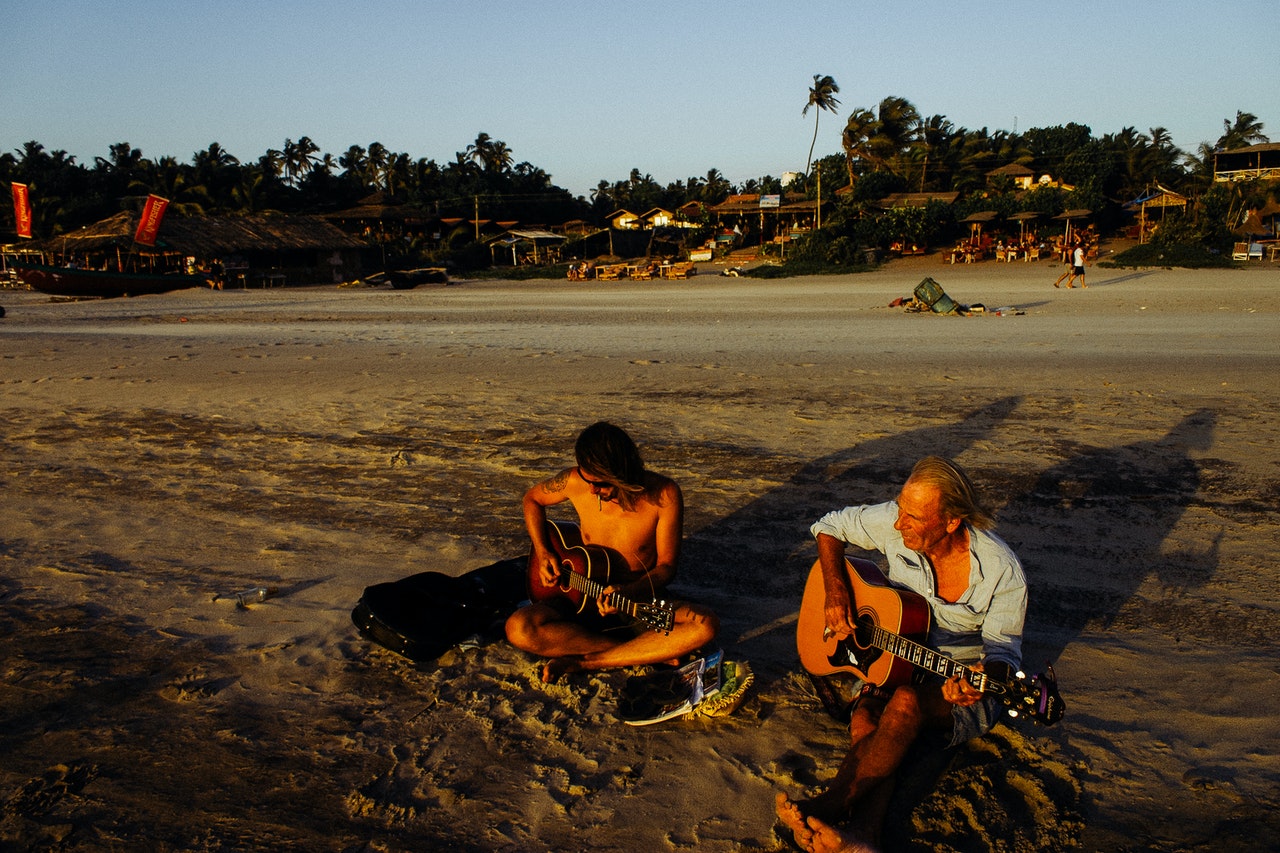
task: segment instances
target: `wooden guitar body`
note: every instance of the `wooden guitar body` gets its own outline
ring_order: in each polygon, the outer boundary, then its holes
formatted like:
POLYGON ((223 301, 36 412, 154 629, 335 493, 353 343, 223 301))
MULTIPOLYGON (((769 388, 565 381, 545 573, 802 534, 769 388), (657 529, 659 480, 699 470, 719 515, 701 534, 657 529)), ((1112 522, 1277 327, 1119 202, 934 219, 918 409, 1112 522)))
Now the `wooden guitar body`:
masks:
MULTIPOLYGON (((559 575, 554 583, 546 584, 530 553, 528 579, 530 599, 536 601, 563 598, 571 602, 579 613, 598 610, 596 600, 610 585, 621 585, 633 579, 634 575, 626 561, 615 551, 604 546, 584 544, 578 524, 547 520, 547 537, 559 564, 559 575)), ((613 607, 657 631, 669 633, 674 624, 674 606, 664 601, 636 602, 618 593, 612 593, 608 600, 613 607)))
POLYGON ((811 675, 829 675, 841 672, 851 673, 871 684, 890 688, 909 682, 914 668, 912 664, 872 645, 874 628, 922 642, 927 637, 930 621, 930 611, 924 598, 913 592, 891 587, 875 563, 859 558, 846 558, 845 566, 853 597, 857 630, 852 637, 836 637, 827 633, 825 615, 825 594, 820 563, 814 563, 807 580, 797 628, 797 644, 802 665, 811 675))
POLYGON ((892 587, 874 562, 846 557, 845 567, 853 602, 855 630, 853 636, 839 637, 830 633, 826 626, 825 607, 826 594, 820 562, 814 564, 807 580, 797 628, 797 646, 802 666, 815 677, 848 672, 875 686, 893 688, 909 683, 917 667, 942 678, 963 677, 972 687, 998 697, 1013 717, 1024 716, 1041 725, 1053 725, 1066 713, 1052 665, 1045 672, 1031 677, 1020 671, 1004 678, 956 661, 926 645, 931 615, 926 599, 913 591, 892 587))

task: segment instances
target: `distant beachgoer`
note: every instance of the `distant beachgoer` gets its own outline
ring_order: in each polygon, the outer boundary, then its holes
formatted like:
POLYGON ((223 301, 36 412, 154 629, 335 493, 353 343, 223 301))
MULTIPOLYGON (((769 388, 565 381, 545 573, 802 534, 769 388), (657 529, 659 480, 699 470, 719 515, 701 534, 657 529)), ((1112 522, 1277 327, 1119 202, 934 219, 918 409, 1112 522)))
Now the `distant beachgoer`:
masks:
MULTIPOLYGON (((918 461, 894 502, 852 507, 830 512, 812 526, 822 571, 826 629, 839 638, 855 635, 857 605, 845 567, 846 545, 883 554, 888 564, 888 583, 913 591, 926 599, 931 615, 928 644, 960 663, 1002 679, 1019 668, 1028 589, 1021 565, 1013 550, 991 531, 995 520, 980 504, 968 476, 950 460, 930 456, 918 461)), ((978 690, 962 677, 928 677, 887 690, 865 682, 851 709, 849 750, 828 789, 810 800, 792 800, 783 792, 776 796, 776 813, 802 846, 813 833, 809 817, 831 822, 848 819, 857 839, 878 845, 895 776, 912 745, 926 729, 948 734, 951 747, 987 733, 1001 717, 999 699, 978 690)))
POLYGON ((1082 288, 1087 288, 1085 281, 1085 250, 1083 244, 1077 244, 1073 251, 1071 265, 1068 270, 1059 277, 1054 286, 1058 287, 1063 278, 1067 279, 1066 288, 1073 288, 1073 281, 1078 277, 1082 288))
POLYGON ((581 613, 567 597, 535 601, 516 611, 506 622, 506 637, 517 648, 549 659, 542 670, 543 681, 553 683, 566 673, 673 662, 713 641, 719 620, 709 609, 693 603, 676 602, 673 628, 666 634, 630 625, 608 599, 616 593, 635 601, 652 601, 675 579, 683 526, 683 495, 678 485, 667 477, 647 470, 636 446, 623 429, 602 421, 582 430, 575 447, 576 465, 530 488, 522 500, 525 523, 532 545, 530 572, 539 571, 544 588, 558 585, 560 563, 548 537, 546 507, 569 501, 577 512, 583 543, 611 548, 628 563, 613 570, 622 576, 581 613))
POLYGON ((1060 287, 1061 283, 1066 280, 1066 287, 1070 289, 1074 286, 1072 282, 1078 277, 1080 279, 1082 288, 1087 288, 1084 278, 1085 274, 1085 250, 1083 244, 1077 242, 1074 249, 1071 253, 1071 259, 1067 270, 1062 273, 1054 283, 1055 288, 1060 287))

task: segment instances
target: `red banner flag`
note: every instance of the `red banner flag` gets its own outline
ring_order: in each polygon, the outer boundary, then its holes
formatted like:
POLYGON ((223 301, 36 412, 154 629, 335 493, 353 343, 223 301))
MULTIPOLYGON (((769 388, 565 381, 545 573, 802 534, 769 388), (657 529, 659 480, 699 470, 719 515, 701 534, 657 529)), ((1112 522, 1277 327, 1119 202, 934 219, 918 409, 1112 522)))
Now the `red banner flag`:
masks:
POLYGON ((22 238, 32 239, 32 214, 27 185, 13 182, 11 186, 15 217, 17 235, 22 238))
POLYGON ((149 195, 146 202, 134 239, 137 243, 148 246, 154 246, 164 213, 169 200, 153 195, 149 195))

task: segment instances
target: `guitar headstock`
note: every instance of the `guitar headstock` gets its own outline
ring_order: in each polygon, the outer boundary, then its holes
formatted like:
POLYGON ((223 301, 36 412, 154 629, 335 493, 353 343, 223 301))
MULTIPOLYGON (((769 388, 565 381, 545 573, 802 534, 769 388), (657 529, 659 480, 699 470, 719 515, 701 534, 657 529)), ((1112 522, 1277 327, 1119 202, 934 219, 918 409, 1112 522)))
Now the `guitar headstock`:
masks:
POLYGON ((666 601, 656 600, 651 602, 635 604, 634 617, 653 630, 666 634, 670 632, 674 626, 674 606, 666 601))
POLYGON ((1025 717, 1040 725, 1051 726, 1061 719, 1065 711, 1065 704, 1060 695, 1056 676, 1051 665, 1046 664, 1047 672, 1030 677, 1020 671, 1004 684, 1006 690, 1000 694, 1011 717, 1025 717))

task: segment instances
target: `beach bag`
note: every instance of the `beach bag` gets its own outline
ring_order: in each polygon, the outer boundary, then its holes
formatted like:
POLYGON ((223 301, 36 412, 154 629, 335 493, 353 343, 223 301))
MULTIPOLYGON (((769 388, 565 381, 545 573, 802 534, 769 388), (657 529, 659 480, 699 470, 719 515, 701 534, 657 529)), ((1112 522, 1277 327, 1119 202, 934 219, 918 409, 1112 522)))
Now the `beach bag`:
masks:
POLYGON ((957 310, 957 305, 945 292, 939 284, 930 277, 925 277, 914 290, 915 298, 935 313, 944 314, 952 313, 957 310))
POLYGON ((437 572, 423 572, 399 580, 367 586, 351 614, 352 621, 362 636, 376 644, 416 662, 430 662, 469 637, 480 635, 495 639, 502 636, 505 621, 527 597, 527 558, 519 557, 479 568, 457 577, 437 572))

